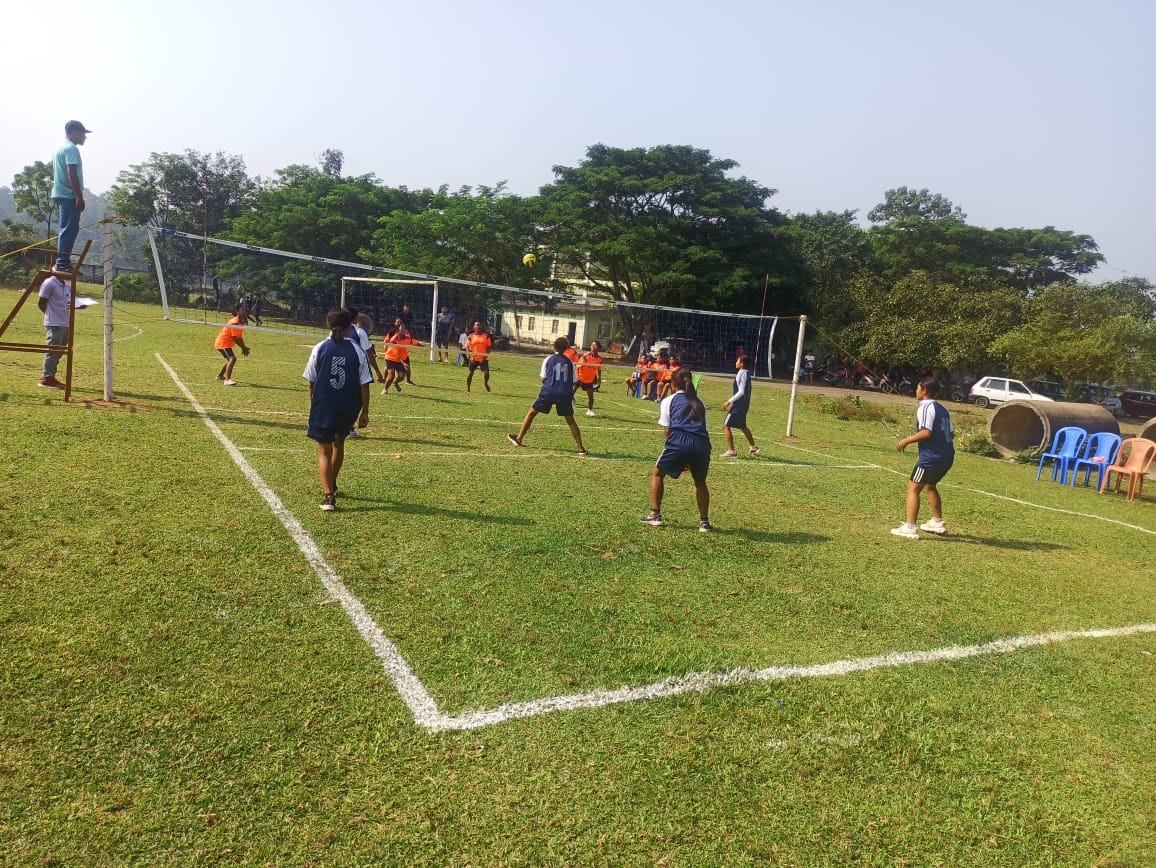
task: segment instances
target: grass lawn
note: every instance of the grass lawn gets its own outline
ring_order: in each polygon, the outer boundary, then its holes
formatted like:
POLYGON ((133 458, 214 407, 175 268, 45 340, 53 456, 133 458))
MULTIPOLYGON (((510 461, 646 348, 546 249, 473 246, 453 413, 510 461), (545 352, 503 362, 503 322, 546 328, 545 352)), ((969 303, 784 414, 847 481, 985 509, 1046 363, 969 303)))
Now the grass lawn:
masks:
MULTIPOLYGON (((507 355, 495 360, 491 391, 464 392, 465 369, 414 359, 414 388, 373 398, 366 438, 348 443, 338 513, 321 512, 315 445, 304 436, 309 399, 301 373, 312 339, 252 331, 230 389, 216 381, 215 329, 164 322, 154 306, 116 304, 114 406, 102 405, 102 309, 78 312, 73 404, 38 386, 40 354, 0 352, 3 500, 0 506, 0 864, 736 864, 1153 865, 1156 835, 1156 486, 1135 501, 1035 480, 1035 467, 961 453, 941 488, 950 535, 913 542, 893 537, 914 455, 893 448, 913 428, 914 404, 854 402, 848 419, 828 396, 801 391, 791 439, 785 438, 788 390, 758 383, 750 420, 763 454, 725 461, 720 427, 731 381, 708 376, 702 387, 716 452, 710 476, 714 534, 699 534, 690 480, 667 483, 663 528, 644 527, 650 469, 662 446, 655 405, 623 396, 626 369, 608 372, 593 418, 577 415, 591 457, 580 459, 561 419, 538 416, 522 450, 507 443, 537 392, 539 357, 507 355), (1139 629, 923 661, 887 655, 983 645, 1000 639, 1120 628, 1139 629)), ((950 404, 960 443, 985 429, 987 412, 950 404)), ((23 310, 3 340, 41 342, 39 315, 23 310)), ((0 291, 4 315, 18 294, 0 291)))

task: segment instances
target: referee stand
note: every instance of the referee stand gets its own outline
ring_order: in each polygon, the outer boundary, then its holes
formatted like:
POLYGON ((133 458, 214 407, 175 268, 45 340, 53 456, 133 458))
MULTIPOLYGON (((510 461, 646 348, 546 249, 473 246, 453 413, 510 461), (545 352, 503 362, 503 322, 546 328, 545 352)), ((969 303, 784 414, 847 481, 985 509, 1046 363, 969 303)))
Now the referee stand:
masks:
POLYGON ((54 263, 58 252, 55 248, 32 246, 24 248, 21 254, 26 263, 38 270, 0 327, 0 351, 6 351, 59 354, 66 357, 64 401, 71 401, 77 286, 77 275, 93 243, 90 239, 76 258, 71 272, 59 271, 50 265, 44 268, 32 260, 31 255, 34 251, 49 253, 49 262, 54 263), (5 333, 29 297, 36 292, 44 280, 52 276, 63 279, 70 286, 69 329, 68 344, 60 346, 6 341, 2 340, 5 333))

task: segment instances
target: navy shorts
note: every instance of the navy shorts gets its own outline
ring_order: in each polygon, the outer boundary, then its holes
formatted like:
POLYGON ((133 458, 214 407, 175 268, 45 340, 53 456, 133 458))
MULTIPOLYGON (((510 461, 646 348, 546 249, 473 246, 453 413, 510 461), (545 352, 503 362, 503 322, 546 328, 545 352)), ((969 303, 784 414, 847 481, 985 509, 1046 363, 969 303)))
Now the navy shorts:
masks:
POLYGON ((234 352, 232 348, 224 348, 218 350, 225 359, 232 359, 236 357, 234 352))
POLYGON ((746 415, 747 411, 745 407, 740 409, 732 409, 725 417, 723 423, 723 427, 743 429, 747 427, 746 415))
POLYGON ((307 430, 307 437, 321 444, 331 444, 337 439, 345 439, 353 429, 360 414, 360 409, 358 415, 352 418, 349 423, 333 427, 327 427, 310 425, 307 430))
POLYGON ((393 371, 403 373, 405 372, 405 364, 402 362, 391 360, 386 360, 386 369, 389 371, 393 371))
POLYGON ((573 416, 573 402, 571 398, 553 399, 539 397, 532 405, 533 409, 539 413, 543 413, 548 414, 552 408, 556 408, 557 415, 564 417, 573 416))
POLYGON ((480 361, 469 360, 468 369, 471 373, 476 370, 480 369, 485 372, 489 373, 489 364, 488 360, 480 361))
POLYGON ((911 475, 910 480, 914 482, 930 486, 934 486, 945 476, 952 466, 952 462, 943 463, 927 464, 917 463, 914 468, 911 475))
POLYGON ((701 484, 706 480, 710 462, 710 452, 709 445, 705 450, 700 447, 672 447, 669 442, 656 462, 657 469, 667 476, 677 479, 688 466, 694 481, 701 484))

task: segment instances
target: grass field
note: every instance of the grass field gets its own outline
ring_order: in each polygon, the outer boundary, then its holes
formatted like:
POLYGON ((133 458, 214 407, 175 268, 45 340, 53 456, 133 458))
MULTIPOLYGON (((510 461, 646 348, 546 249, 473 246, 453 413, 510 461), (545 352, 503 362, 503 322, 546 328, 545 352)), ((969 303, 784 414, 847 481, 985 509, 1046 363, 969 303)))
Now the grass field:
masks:
MULTIPOLYGON (((763 454, 723 461, 720 426, 730 380, 707 378, 702 388, 716 449, 710 477, 715 535, 699 534, 689 479, 668 484, 664 528, 643 527, 650 468, 662 445, 655 405, 626 398, 608 376, 594 418, 578 417, 591 458, 581 459, 557 417, 538 417, 522 450, 506 443, 537 391, 537 357, 497 359, 490 392, 464 393, 464 369, 415 361, 415 388, 373 399, 366 439, 349 442, 339 512, 320 512, 315 446, 303 436, 309 399, 300 376, 311 340, 254 332, 231 389, 215 381, 214 329, 163 322, 151 306, 116 305, 115 406, 101 406, 101 309, 79 312, 74 404, 37 387, 40 355, 0 352, 0 413, 5 429, 0 548, 0 865, 195 864, 735 864, 1154 865, 1156 836, 1156 488, 1137 501, 1035 481, 1035 467, 961 454, 942 488, 950 535, 913 542, 892 537, 914 455, 893 449, 913 425, 914 403, 866 405, 856 419, 836 419, 828 397, 801 394, 792 439, 785 439, 788 391, 760 383, 750 419, 763 454)), ((950 404, 961 440, 984 429, 986 414, 950 404)), ((42 341, 36 311, 22 313, 5 340, 42 341)))

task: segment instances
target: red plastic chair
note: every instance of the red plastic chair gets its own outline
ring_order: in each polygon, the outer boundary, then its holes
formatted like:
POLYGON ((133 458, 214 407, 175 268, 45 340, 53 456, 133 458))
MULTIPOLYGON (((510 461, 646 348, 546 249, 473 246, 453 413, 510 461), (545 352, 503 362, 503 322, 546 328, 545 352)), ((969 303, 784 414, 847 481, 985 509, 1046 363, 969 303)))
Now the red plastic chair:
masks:
POLYGON ((1122 477, 1128 476, 1127 500, 1132 501, 1138 495, 1142 495, 1143 478, 1156 457, 1156 442, 1142 438, 1129 438, 1123 440, 1115 463, 1107 467, 1100 483, 1099 492, 1103 493, 1111 481, 1112 473, 1116 474, 1114 492, 1118 493, 1122 477))

